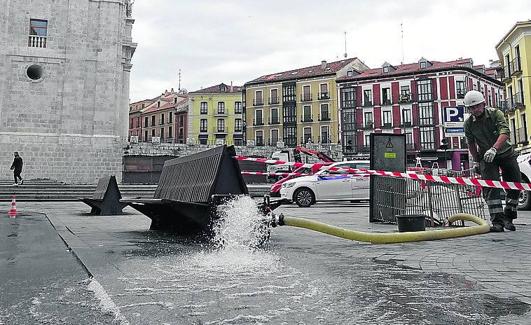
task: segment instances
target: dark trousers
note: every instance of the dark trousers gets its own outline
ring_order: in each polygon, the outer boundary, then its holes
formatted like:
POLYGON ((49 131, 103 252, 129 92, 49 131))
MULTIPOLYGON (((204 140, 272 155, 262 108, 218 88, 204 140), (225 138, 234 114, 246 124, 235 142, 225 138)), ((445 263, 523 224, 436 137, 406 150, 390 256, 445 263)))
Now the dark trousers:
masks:
MULTIPOLYGON (((506 203, 505 214, 502 206, 501 195, 502 188, 487 188, 487 187, 483 189, 483 196, 488 206, 490 216, 492 222, 502 222, 503 219, 515 219, 517 216, 517 208, 520 191, 518 190, 506 190, 506 203)), ((500 179, 500 170, 504 181, 515 182, 521 182, 521 175, 517 161, 515 156, 500 158, 496 157, 492 163, 486 163, 483 159, 480 163, 480 169, 482 178, 485 179, 499 181, 500 179)))
POLYGON ((14 170, 14 177, 15 183, 18 183, 18 179, 22 180, 22 178, 20 174, 21 174, 21 170, 14 170))

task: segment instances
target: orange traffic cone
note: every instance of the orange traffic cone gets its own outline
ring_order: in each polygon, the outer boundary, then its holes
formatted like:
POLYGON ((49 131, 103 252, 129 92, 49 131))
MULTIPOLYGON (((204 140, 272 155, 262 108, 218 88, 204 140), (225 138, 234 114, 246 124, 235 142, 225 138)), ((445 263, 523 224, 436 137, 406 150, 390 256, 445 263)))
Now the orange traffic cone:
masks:
POLYGON ((17 214, 16 205, 16 198, 14 194, 12 197, 11 208, 8 213, 8 216, 11 218, 15 218, 17 214))

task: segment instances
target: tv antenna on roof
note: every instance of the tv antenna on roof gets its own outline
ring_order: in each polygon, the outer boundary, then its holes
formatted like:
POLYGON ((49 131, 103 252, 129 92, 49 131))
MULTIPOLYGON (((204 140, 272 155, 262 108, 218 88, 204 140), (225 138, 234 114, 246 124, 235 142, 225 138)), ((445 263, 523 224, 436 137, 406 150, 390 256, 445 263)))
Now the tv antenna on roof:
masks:
POLYGON ((404 34, 403 27, 403 23, 402 21, 400 25, 401 29, 401 51, 402 57, 401 64, 404 64, 404 34))
POLYGON ((344 46, 345 46, 344 58, 347 58, 347 33, 345 30, 344 35, 344 44, 345 42, 344 46))
POLYGON ((179 69, 178 72, 178 91, 182 90, 181 89, 181 69, 179 69))

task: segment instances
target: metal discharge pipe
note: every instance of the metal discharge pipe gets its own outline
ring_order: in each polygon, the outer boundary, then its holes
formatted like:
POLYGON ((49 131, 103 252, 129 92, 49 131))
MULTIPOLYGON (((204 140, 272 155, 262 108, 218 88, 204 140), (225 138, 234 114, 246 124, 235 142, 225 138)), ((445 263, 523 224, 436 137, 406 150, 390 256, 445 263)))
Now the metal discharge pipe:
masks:
POLYGON ((275 225, 286 225, 295 227, 304 228, 338 237, 356 241, 367 242, 375 244, 386 244, 434 240, 469 236, 487 233, 490 231, 490 227, 486 221, 474 215, 463 213, 459 213, 447 218, 450 224, 456 221, 469 221, 478 224, 470 227, 462 227, 439 230, 393 233, 373 233, 357 231, 338 227, 316 221, 303 218, 289 217, 281 215, 276 216, 275 225))

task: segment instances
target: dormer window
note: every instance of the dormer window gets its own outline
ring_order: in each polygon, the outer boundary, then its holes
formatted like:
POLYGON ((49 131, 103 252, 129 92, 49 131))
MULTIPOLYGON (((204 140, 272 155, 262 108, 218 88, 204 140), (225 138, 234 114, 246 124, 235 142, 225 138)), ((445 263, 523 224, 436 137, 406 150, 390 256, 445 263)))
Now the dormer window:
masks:
POLYGON ((419 63, 420 69, 424 69, 429 67, 430 65, 431 67, 431 63, 429 61, 422 57, 419 61, 419 63))
POLYGON ((390 63, 386 62, 382 65, 383 74, 384 73, 388 73, 395 70, 395 69, 390 63))
POLYGON ((353 70, 348 70, 347 72, 347 76, 350 77, 352 77, 354 75, 353 70))

